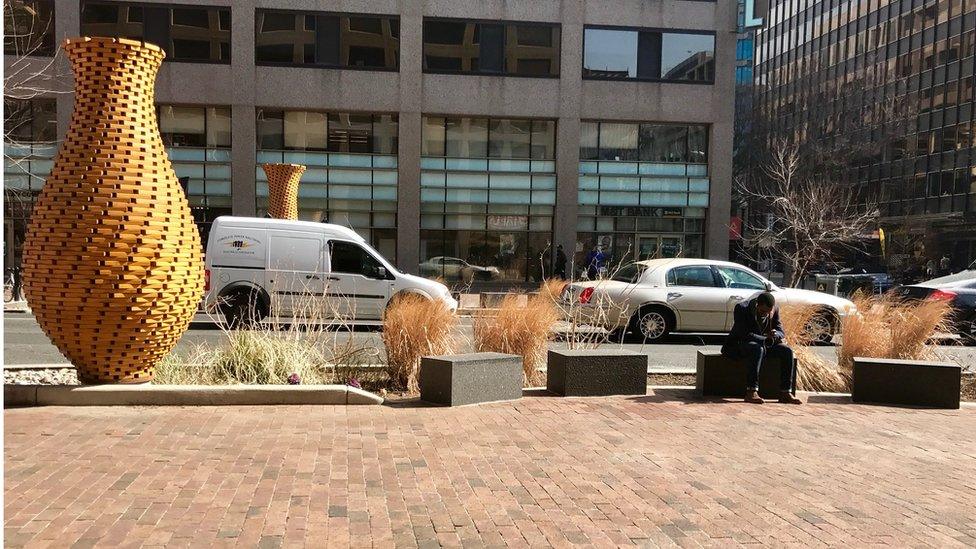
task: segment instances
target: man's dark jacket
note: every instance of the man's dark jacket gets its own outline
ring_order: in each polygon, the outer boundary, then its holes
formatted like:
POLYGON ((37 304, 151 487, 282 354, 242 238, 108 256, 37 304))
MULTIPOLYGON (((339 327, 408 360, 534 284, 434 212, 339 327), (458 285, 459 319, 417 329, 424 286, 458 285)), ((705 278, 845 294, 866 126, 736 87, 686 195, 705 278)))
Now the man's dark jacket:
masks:
POLYGON ((761 322, 756 313, 757 297, 746 302, 737 304, 734 309, 734 320, 732 328, 721 349, 722 354, 734 358, 740 357, 742 345, 747 342, 766 343, 766 332, 771 328, 776 336, 781 339, 786 336, 780 319, 778 307, 774 306, 766 322, 761 322))

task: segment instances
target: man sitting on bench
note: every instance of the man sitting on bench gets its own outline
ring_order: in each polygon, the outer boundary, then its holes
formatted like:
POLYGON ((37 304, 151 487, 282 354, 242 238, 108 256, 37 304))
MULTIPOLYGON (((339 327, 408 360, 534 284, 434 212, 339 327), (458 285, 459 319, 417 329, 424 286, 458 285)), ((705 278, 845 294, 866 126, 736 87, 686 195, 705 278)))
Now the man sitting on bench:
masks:
POLYGON ((746 392, 745 401, 749 403, 761 404, 765 401, 758 394, 760 369, 766 357, 781 360, 780 393, 779 402, 793 404, 802 403, 792 393, 795 376, 793 350, 784 343, 785 335, 773 294, 769 292, 763 292, 747 302, 737 304, 734 309, 734 324, 721 350, 724 356, 734 359, 743 359, 746 363, 747 369, 746 392))

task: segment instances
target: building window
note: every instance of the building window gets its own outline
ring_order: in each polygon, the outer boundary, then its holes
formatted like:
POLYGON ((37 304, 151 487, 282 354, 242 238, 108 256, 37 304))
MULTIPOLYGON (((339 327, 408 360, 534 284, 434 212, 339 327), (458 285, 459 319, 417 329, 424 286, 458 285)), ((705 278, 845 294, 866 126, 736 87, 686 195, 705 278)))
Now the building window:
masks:
POLYGON ((160 132, 176 174, 186 193, 192 213, 200 231, 202 240, 206 244, 212 222, 221 215, 231 215, 231 108, 224 106, 201 106, 159 105, 158 116, 160 132))
POLYGON ((557 77, 559 73, 560 28, 558 24, 535 23, 481 22, 441 19, 425 19, 423 28, 424 68, 425 72, 552 77, 557 77))
POLYGON ((56 49, 55 40, 55 19, 54 2, 49 0, 4 0, 4 55, 19 57, 28 56, 53 56, 56 49))
POLYGON ((548 271, 556 183, 555 166, 555 120, 546 120, 425 116, 423 122, 421 173, 421 275, 441 278, 453 284, 483 283, 540 282, 548 271))
POLYGON ((124 37, 153 43, 162 47, 171 61, 230 63, 231 13, 229 7, 183 6, 173 6, 161 4, 146 4, 87 1, 83 4, 81 18, 81 31, 83 35, 96 36, 124 37))
POLYGON ((399 59, 399 18, 392 16, 358 15, 270 10, 257 10, 255 20, 255 58, 258 63, 325 67, 330 68, 356 68, 376 70, 397 70, 399 59))
POLYGON ((257 162, 256 171, 258 215, 265 215, 268 202, 267 180, 261 165, 265 163, 293 163, 307 165, 299 189, 299 217, 306 220, 335 223, 353 228, 385 257, 395 260, 396 252, 398 118, 396 114, 318 112, 312 111, 286 111, 262 108, 257 110, 257 162))
POLYGON ((579 203, 576 266, 582 276, 588 252, 598 247, 617 265, 638 259, 701 255, 705 215, 709 200, 710 185, 707 162, 708 129, 705 125, 603 122, 582 122, 578 197, 579 203))
POLYGON ((715 66, 714 49, 716 36, 710 32, 682 31, 668 32, 657 30, 632 29, 608 27, 586 27, 584 33, 583 77, 589 79, 623 79, 636 80, 709 83, 714 82, 715 66))

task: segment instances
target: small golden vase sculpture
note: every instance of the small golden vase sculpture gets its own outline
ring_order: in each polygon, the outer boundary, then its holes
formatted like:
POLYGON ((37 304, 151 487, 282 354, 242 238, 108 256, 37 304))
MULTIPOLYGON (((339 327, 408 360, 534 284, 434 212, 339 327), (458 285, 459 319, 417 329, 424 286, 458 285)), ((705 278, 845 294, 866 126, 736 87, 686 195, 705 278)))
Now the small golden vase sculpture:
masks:
POLYGON ((82 383, 115 382, 129 383, 151 381, 156 364, 170 352, 189 325, 204 291, 201 241, 187 201, 161 141, 154 101, 154 81, 165 54, 158 46, 128 39, 86 37, 66 40, 63 45, 75 76, 75 103, 70 125, 51 172, 36 202, 24 244, 23 281, 28 302, 40 326, 62 353, 75 365, 82 383))
POLYGON ((269 201, 268 213, 271 218, 298 220, 298 208, 297 203, 299 182, 306 169, 305 165, 291 164, 268 163, 261 165, 267 177, 269 191, 269 201))

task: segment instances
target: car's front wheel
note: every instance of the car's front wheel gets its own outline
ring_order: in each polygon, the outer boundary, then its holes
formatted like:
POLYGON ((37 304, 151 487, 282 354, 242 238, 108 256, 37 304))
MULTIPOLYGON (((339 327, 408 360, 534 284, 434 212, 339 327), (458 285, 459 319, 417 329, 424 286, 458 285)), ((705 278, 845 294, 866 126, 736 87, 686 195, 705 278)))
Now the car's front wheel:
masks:
POLYGON ((630 327, 633 332, 645 342, 656 342, 665 338, 671 331, 674 327, 674 319, 670 312, 666 309, 654 306, 641 308, 632 318, 630 327))

